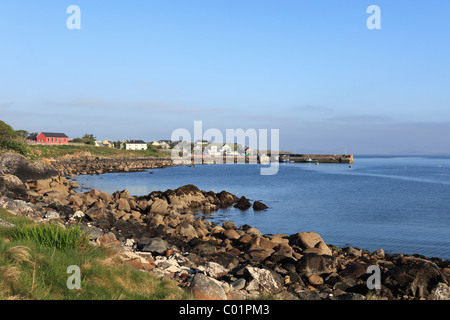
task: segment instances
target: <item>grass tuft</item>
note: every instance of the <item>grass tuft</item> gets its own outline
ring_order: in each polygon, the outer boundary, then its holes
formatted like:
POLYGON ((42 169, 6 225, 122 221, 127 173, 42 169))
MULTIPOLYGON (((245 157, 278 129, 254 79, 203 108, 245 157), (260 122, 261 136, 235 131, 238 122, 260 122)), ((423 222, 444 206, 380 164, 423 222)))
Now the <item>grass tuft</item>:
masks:
POLYGON ((11 233, 11 240, 22 240, 35 242, 43 246, 56 248, 56 249, 64 251, 85 249, 89 242, 88 235, 82 231, 78 225, 65 228, 58 224, 54 223, 50 224, 40 224, 32 226, 23 226, 15 228, 11 233))
POLYGON ((14 246, 5 251, 4 255, 5 259, 9 260, 12 263, 23 263, 23 262, 27 263, 31 263, 31 256, 29 252, 29 248, 25 246, 14 246))

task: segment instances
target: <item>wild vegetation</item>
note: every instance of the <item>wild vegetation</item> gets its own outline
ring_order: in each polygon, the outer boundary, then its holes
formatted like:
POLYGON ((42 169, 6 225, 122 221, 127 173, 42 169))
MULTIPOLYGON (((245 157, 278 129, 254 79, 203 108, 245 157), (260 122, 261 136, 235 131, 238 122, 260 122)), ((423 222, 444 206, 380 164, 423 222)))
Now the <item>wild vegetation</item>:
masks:
POLYGON ((9 125, 4 122, 0 120, 0 150, 12 150, 21 154, 25 154, 27 147, 25 143, 25 139, 9 125))
POLYGON ((16 227, 0 227, 0 299, 61 300, 82 300, 143 299, 191 299, 190 295, 178 287, 174 281, 160 279, 146 272, 139 271, 123 263, 116 253, 107 248, 94 246, 86 242, 85 235, 81 233, 79 228, 68 229, 58 226, 41 224, 37 225, 27 218, 15 216, 0 207, 0 219, 13 223, 16 227), (67 268, 72 265, 79 266, 81 271, 81 289, 67 289, 67 279, 71 276, 67 272, 67 268))

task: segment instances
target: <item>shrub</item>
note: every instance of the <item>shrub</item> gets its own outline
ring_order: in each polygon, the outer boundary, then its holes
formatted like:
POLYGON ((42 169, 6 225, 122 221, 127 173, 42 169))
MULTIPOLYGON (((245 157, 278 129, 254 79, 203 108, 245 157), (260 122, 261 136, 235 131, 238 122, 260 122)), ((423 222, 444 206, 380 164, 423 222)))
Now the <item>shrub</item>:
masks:
POLYGON ((23 138, 18 135, 16 131, 14 131, 12 127, 0 120, 0 149, 4 149, 11 150, 15 151, 21 154, 25 154, 27 149, 23 138))

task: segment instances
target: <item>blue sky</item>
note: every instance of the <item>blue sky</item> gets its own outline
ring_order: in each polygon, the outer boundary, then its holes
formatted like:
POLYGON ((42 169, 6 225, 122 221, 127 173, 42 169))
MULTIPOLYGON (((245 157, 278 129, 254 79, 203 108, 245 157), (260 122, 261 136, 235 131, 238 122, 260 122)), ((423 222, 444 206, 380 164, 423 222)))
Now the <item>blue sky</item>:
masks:
POLYGON ((299 152, 342 153, 346 149, 352 153, 396 153, 403 152, 450 153, 450 3, 445 1, 322 0, 314 1, 233 0, 155 1, 60 1, 3 1, 0 5, 0 119, 21 130, 66 132, 72 139, 91 132, 100 139, 168 139, 176 128, 192 129, 195 120, 203 120, 203 128, 234 129, 280 129, 280 146, 282 150, 299 152), (69 30, 66 26, 67 6, 77 4, 81 10, 81 30, 69 30), (381 30, 370 30, 366 27, 367 7, 374 4, 381 8, 381 30))

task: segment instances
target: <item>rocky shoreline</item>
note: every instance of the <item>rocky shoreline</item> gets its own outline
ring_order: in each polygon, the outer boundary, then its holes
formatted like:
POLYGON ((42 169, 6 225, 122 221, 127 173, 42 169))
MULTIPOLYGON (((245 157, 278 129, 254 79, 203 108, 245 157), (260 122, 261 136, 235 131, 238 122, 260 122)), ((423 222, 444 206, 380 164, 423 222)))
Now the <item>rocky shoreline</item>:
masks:
POLYGON ((174 165, 170 158, 153 158, 145 157, 123 158, 113 158, 94 156, 87 152, 87 153, 74 157, 72 156, 50 160, 50 162, 55 169, 62 176, 72 176, 90 174, 100 174, 114 172, 134 172, 154 168, 163 168, 174 165))
MULTIPOLYGON (((210 212, 235 205, 245 211, 253 205, 244 197, 239 198, 225 191, 219 193, 199 190, 196 186, 186 185, 174 190, 158 191, 139 197, 131 196, 126 189, 109 195, 96 189, 81 193, 76 192, 78 185, 67 177, 79 174, 97 174, 105 172, 139 170, 173 165, 168 160, 128 159, 126 163, 121 159, 71 159, 51 161, 49 165, 29 167, 17 156, 9 156, 9 163, 21 163, 30 171, 12 170, 8 164, 9 172, 1 168, 5 161, 0 158, 0 205, 14 214, 27 216, 38 222, 58 222, 67 226, 78 222, 89 232, 92 243, 113 248, 132 267, 164 277, 175 279, 181 288, 192 291, 198 299, 252 299, 267 295, 280 299, 323 300, 411 300, 422 299, 437 300, 450 299, 450 262, 439 258, 428 258, 417 255, 387 254, 381 249, 374 252, 365 252, 356 248, 336 248, 325 243, 319 235, 313 232, 301 232, 290 235, 281 234, 264 235, 257 229, 247 225, 237 227, 232 221, 226 221, 220 226, 196 215, 197 211, 210 212), (377 266, 381 272, 381 290, 368 290, 367 282, 371 274, 367 271, 370 266, 377 266), (39 174, 33 173, 33 169, 40 170, 39 174)), ((253 203, 254 209, 264 209, 264 205, 253 203)))

